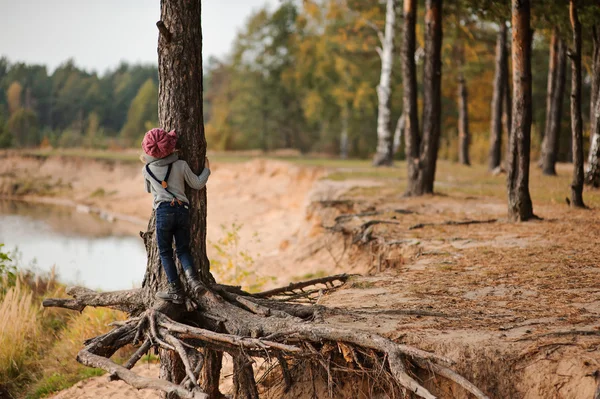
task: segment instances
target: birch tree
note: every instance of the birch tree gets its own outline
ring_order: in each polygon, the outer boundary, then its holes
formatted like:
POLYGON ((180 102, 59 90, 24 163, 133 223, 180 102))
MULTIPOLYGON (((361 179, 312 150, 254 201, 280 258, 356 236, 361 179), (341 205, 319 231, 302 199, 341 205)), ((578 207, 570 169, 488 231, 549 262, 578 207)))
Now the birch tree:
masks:
POLYGON ((591 145, 588 156, 588 161, 585 174, 585 183, 594 187, 600 187, 600 96, 600 26, 595 24, 592 28, 593 47, 592 64, 592 87, 590 111, 590 135, 591 145))
POLYGON ((376 153, 373 160, 373 165, 378 166, 390 166, 393 162, 393 140, 391 132, 391 124, 390 119, 391 109, 391 83, 394 49, 394 44, 393 42, 395 30, 397 5, 399 0, 386 0, 386 14, 384 35, 380 34, 381 46, 378 51, 381 61, 381 68, 380 81, 377 87, 378 106, 377 129, 377 146, 376 153))

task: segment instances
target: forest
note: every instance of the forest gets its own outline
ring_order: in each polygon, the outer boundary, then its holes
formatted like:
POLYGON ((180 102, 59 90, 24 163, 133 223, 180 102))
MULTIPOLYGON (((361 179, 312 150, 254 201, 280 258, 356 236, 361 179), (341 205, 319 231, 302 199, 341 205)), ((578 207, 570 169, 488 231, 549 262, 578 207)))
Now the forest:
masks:
MULTIPOLYGON (((260 9, 250 16, 226 57, 204 60, 204 117, 209 148, 216 150, 260 149, 266 151, 286 148, 345 157, 369 157, 376 151, 378 120, 378 85, 381 77, 380 40, 385 29, 386 5, 380 2, 326 0, 299 2, 286 1, 273 8, 260 9)), ((158 74, 155 66, 123 64, 101 74, 82 70, 70 59, 50 73, 45 66, 18 63, 2 57, 0 67, 0 147, 60 147, 119 148, 136 147, 144 132, 158 123, 157 98, 158 74)), ((439 158, 459 162, 459 135, 461 122, 469 133, 469 161, 488 164, 492 138, 497 136, 493 114, 501 86, 494 80, 500 77, 495 53, 500 39, 509 46, 510 29, 501 27, 509 21, 509 7, 499 2, 459 1, 445 4, 442 17, 443 28, 439 158)), ((556 133, 555 160, 562 162, 571 161, 569 102, 570 80, 566 78, 566 45, 571 40, 568 6, 553 2, 533 3, 532 75, 532 160, 542 158, 542 141, 551 118, 556 133), (547 96, 551 95, 553 81, 549 76, 557 75, 560 83, 552 95, 559 108, 548 117, 547 96), (554 12, 538 13, 535 8, 556 7, 554 12)), ((583 136, 589 138, 595 50, 594 9, 580 9, 583 36, 582 59, 583 75, 582 94, 583 136)), ((389 129, 395 131, 403 110, 402 63, 402 15, 396 6, 396 23, 390 34, 394 47, 390 53, 389 129)), ((418 7, 415 57, 418 91, 424 85, 424 7, 418 7)), ((395 158, 405 158, 403 140, 395 140, 395 158)), ((584 140, 586 153, 589 140, 584 140)), ((420 98, 418 108, 424 107, 420 98)))

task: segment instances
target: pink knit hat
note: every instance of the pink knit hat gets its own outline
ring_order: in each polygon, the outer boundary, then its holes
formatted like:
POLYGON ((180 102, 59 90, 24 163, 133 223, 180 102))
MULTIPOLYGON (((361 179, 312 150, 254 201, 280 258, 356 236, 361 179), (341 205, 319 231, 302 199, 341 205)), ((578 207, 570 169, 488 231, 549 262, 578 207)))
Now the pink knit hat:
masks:
POLYGON ((146 133, 142 142, 142 147, 145 153, 155 158, 163 158, 171 154, 175 149, 177 139, 177 135, 175 131, 167 132, 159 128, 153 128, 146 133))

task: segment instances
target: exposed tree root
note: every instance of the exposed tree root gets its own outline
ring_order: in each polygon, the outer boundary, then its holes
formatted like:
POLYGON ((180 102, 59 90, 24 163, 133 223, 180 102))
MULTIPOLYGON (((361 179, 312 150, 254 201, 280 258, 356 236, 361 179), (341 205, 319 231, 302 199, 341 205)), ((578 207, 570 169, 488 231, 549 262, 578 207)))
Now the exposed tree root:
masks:
POLYGON ((80 310, 87 306, 105 306, 134 309, 129 320, 117 323, 111 332, 87 341, 78 356, 78 361, 86 365, 107 370, 112 378, 122 380, 139 389, 155 389, 184 398, 221 398, 218 388, 221 353, 229 353, 234 360, 234 398, 257 399, 259 394, 252 366, 254 358, 263 358, 279 367, 269 367, 280 371, 287 390, 295 384, 290 367, 305 359, 312 359, 327 372, 331 393, 333 393, 333 373, 345 370, 349 372, 367 372, 375 367, 380 375, 386 374, 394 384, 423 398, 436 398, 411 375, 410 369, 420 368, 450 380, 466 389, 478 398, 487 398, 475 386, 449 368, 453 365, 453 360, 410 346, 397 343, 373 333, 339 327, 319 321, 328 309, 317 305, 301 305, 278 300, 272 297, 291 298, 296 292, 309 293, 317 284, 331 288, 347 279, 346 274, 294 284, 255 295, 245 293, 236 287, 216 286, 194 301, 200 310, 189 311, 183 307, 161 303, 140 312, 135 311, 144 308, 142 296, 133 291, 128 293, 98 293, 90 290, 70 289, 76 298, 72 300, 45 300, 44 305, 80 310), (185 370, 178 384, 160 379, 140 377, 129 369, 152 347, 174 352, 185 370), (141 344, 124 366, 117 365, 109 357, 126 344, 141 344), (204 314, 220 315, 218 321, 204 314), (173 320, 169 315, 178 315, 180 321, 173 320), (122 298, 122 303, 117 303, 116 298, 122 298))
POLYGON ((517 339, 517 341, 523 341, 532 340, 544 337, 555 336, 566 336, 570 335, 591 336, 600 336, 600 330, 566 330, 562 331, 557 331, 540 334, 533 336, 521 338, 517 339))

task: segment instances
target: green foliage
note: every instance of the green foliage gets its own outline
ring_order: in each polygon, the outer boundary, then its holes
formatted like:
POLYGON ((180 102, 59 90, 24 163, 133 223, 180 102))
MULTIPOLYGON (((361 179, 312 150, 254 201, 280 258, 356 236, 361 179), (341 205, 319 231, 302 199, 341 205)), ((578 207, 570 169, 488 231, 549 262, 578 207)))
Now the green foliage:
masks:
POLYGON ((81 147, 84 141, 84 139, 80 132, 72 129, 68 129, 64 131, 59 137, 57 143, 59 147, 64 148, 68 148, 81 147))
POLYGON ((32 111, 28 109, 20 108, 12 114, 7 123, 7 129, 14 138, 15 144, 20 147, 33 147, 39 145, 41 139, 39 134, 38 119, 36 114, 32 111))
POLYGON ((126 144, 132 146, 140 142, 148 126, 156 126, 158 123, 158 109, 157 105, 158 93, 157 87, 151 79, 148 79, 140 88, 136 96, 133 100, 129 109, 126 123, 121 132, 121 136, 126 144))
POLYGON ((215 242, 209 242, 216 252, 216 256, 210 260, 211 270, 217 276, 217 279, 225 284, 236 285, 241 285, 243 289, 253 292, 259 291, 270 278, 255 275, 253 270, 254 260, 252 256, 246 251, 240 249, 240 231, 243 226, 232 222, 230 228, 222 224, 223 237, 215 242))
MULTIPOLYGON (((377 88, 381 65, 377 50, 379 43, 377 31, 384 28, 385 5, 381 2, 322 0, 291 1, 283 0, 276 7, 259 9, 250 16, 226 56, 221 59, 210 58, 204 68, 204 119, 208 145, 213 149, 224 150, 260 149, 266 151, 289 147, 305 152, 339 153, 341 130, 347 125, 350 156, 368 157, 376 145, 377 88)), ((123 64, 101 75, 84 71, 69 60, 49 74, 45 66, 11 62, 0 57, 0 118, 6 120, 21 112, 11 123, 18 131, 0 129, 0 149, 12 146, 38 146, 41 141, 54 147, 114 148, 136 146, 143 133, 157 123, 157 67, 123 64), (36 129, 24 129, 27 119, 36 129)), ((473 160, 486 160, 494 68, 495 39, 499 23, 510 23, 510 0, 458 0, 444 3, 444 18, 441 157, 456 159, 457 101, 456 91, 458 71, 456 47, 461 43, 464 48, 465 63, 462 67, 469 92, 469 119, 473 145, 471 153, 473 160)), ((548 44, 552 29, 556 28, 562 38, 571 42, 567 0, 547 1, 532 2, 533 52, 533 124, 536 131, 543 132, 548 63, 548 44)), ((401 47, 402 24, 400 19, 395 39, 396 53, 392 74, 391 121, 393 129, 402 111, 401 47)), ((600 20, 600 7, 593 1, 582 1, 578 3, 584 38, 589 37, 591 26, 600 20)), ((583 77, 583 116, 589 114, 591 40, 584 40, 583 64, 588 75, 583 77)), ((417 47, 423 48, 423 1, 419 1, 417 47)), ((561 134, 559 160, 567 160, 569 134, 561 134)), ((563 133, 571 127, 566 104, 563 108, 563 133)), ((422 57, 417 57, 419 75, 422 71, 422 57)))
MULTIPOLYGON (((70 60, 59 66, 52 74, 48 74, 45 66, 20 63, 11 64, 6 58, 0 58, 0 117, 8 118, 18 110, 24 108, 36 114, 38 129, 44 132, 32 145, 38 145, 44 136, 52 146, 60 146, 60 137, 65 131, 70 137, 62 142, 73 146, 73 131, 78 132, 83 138, 76 144, 95 148, 106 148, 108 144, 108 137, 113 137, 122 130, 127 118, 127 113, 134 98, 144 83, 150 79, 156 86, 157 82, 157 70, 155 66, 121 64, 115 70, 106 72, 103 76, 81 70, 70 60)), ((8 147, 10 138, 0 130, 0 147, 8 147)), ((12 145, 23 146, 19 140, 13 140, 12 145)), ((153 104, 157 109, 157 98, 153 104)))
POLYGON ((27 399, 40 399, 62 390, 66 389, 72 386, 77 382, 81 380, 105 374, 104 370, 92 368, 83 368, 73 375, 60 373, 56 372, 46 377, 43 377, 42 380, 37 383, 34 391, 26 396, 27 399))
POLYGON ((0 118, 0 149, 10 148, 13 144, 13 136, 8 130, 5 125, 5 123, 1 117, 0 118))
POLYGON ((17 272, 16 266, 12 260, 10 254, 4 251, 4 244, 0 244, 0 298, 3 297, 7 289, 14 286, 16 282, 17 272))

